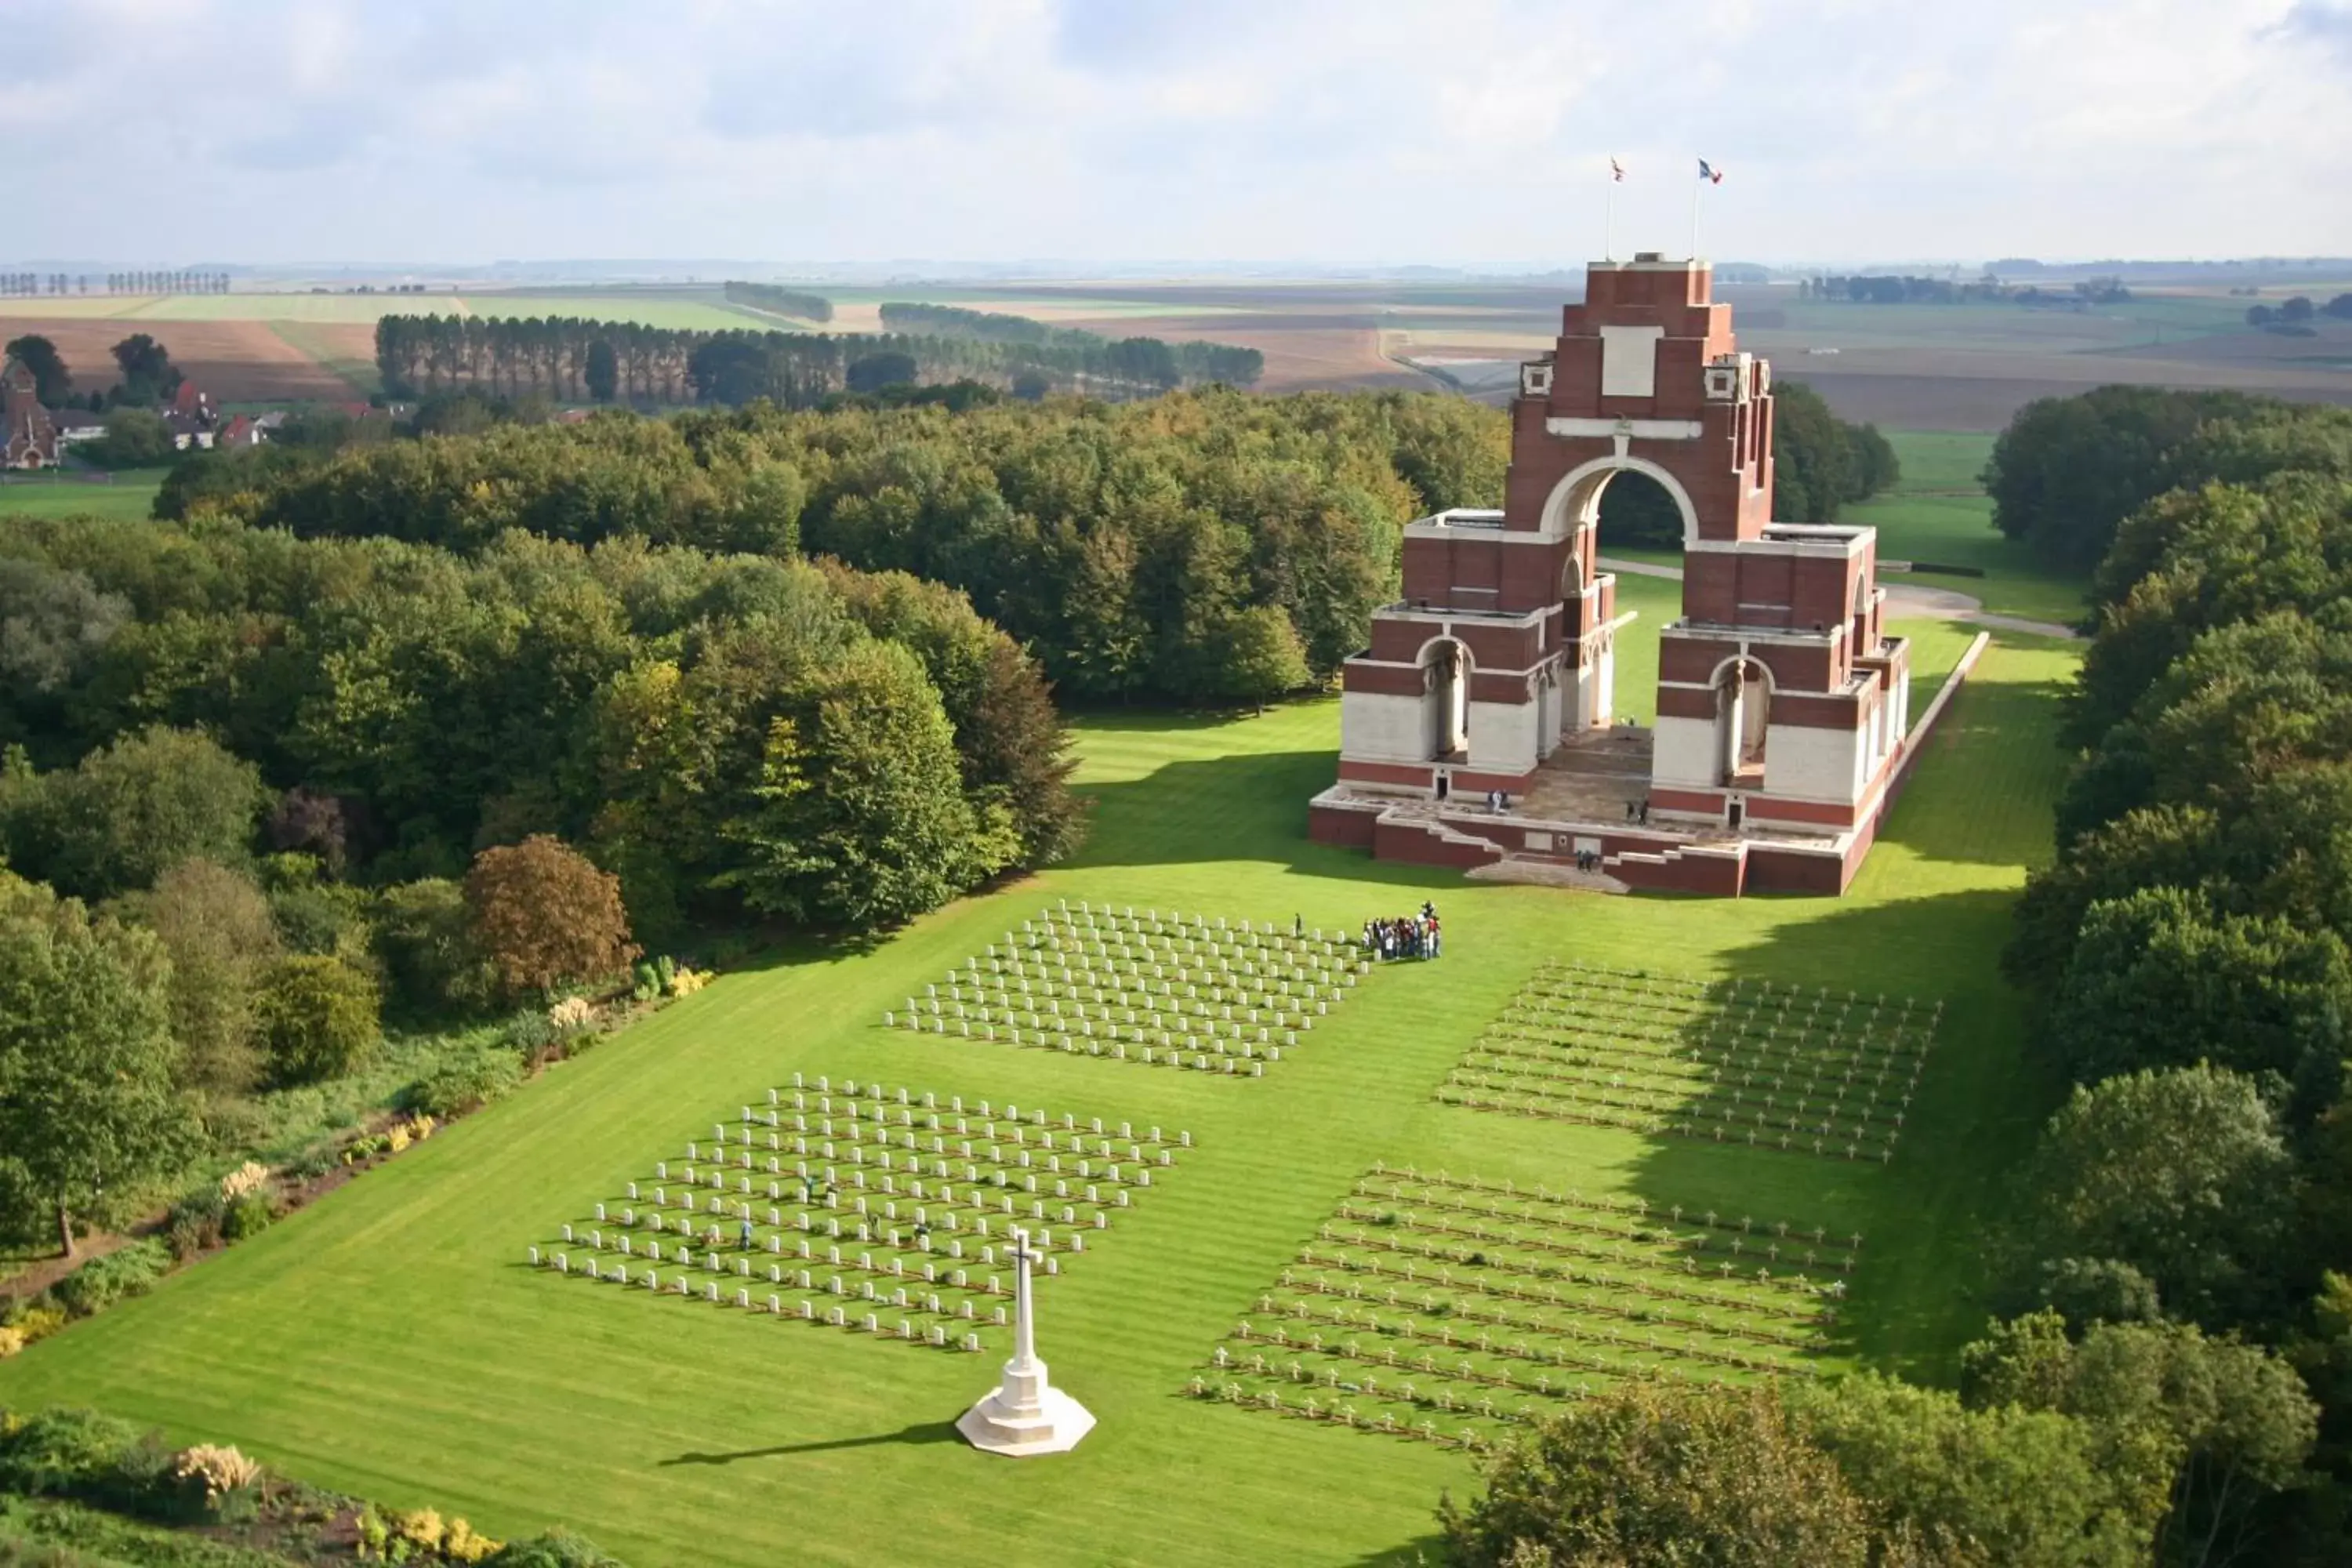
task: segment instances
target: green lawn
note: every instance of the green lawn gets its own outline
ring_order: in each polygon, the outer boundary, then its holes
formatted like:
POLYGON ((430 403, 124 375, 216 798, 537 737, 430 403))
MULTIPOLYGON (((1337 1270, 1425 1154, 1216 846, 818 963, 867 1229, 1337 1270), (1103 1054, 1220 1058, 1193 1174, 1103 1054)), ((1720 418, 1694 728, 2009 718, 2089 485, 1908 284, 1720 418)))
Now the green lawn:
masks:
MULTIPOLYGON (((2023 868, 2045 852, 2059 765, 2051 726, 2072 653, 2024 643, 1990 651, 1847 900, 1610 898, 1464 881, 1307 843, 1303 803, 1331 776, 1337 705, 1316 700, 1246 720, 1136 714, 1085 721, 1080 786, 1096 799, 1094 839, 1074 865, 931 915, 870 951, 799 954, 731 974, 262 1236, 0 1366, 0 1403, 86 1402, 159 1423, 176 1438, 232 1441, 304 1478, 404 1506, 434 1505, 504 1536, 566 1520, 637 1563, 869 1562, 1011 1549, 1040 1563, 1392 1561, 1429 1535, 1436 1494, 1472 1474, 1456 1453, 1189 1400, 1181 1393, 1206 1354, 1378 1160, 1650 1202, 1802 1217, 1866 1236, 1845 1315, 1822 1360, 1948 1379, 1957 1346, 1982 1322, 1980 1242, 1990 1198, 2048 1100, 2021 1059, 2018 1003, 1993 975, 2023 868), (524 1245, 796 1069, 1190 1129, 1197 1146, 1067 1274, 1043 1286, 1041 1350, 1101 1424, 1071 1457, 1014 1466, 966 1450, 947 1424, 992 1381, 994 1357, 950 1354, 531 1272, 524 1245), (1481 1030, 1545 960, 1658 967, 1945 999, 1945 1022, 1895 1163, 1877 1167, 1457 1110, 1432 1095, 1481 1030), (880 1029, 881 1010, 1058 898, 1344 926, 1435 898, 1448 919, 1444 960, 1385 971, 1265 1079, 1243 1081, 880 1029)), ((1910 626, 1926 661, 1959 646, 1953 628, 1910 626)), ((1647 705, 1630 652, 1622 667, 1627 710, 1647 705)))
POLYGON ((2055 573, 1992 528, 1991 504, 1977 478, 1990 455, 1992 437, 1976 433, 1887 432, 1900 461, 1903 475, 1891 494, 1844 508, 1840 520, 1878 528, 1880 560, 1914 561, 1981 568, 1983 577, 1940 574, 1886 574, 1885 581, 1948 589, 1979 598, 1989 612, 2063 624, 2073 624, 2083 615, 2085 581, 2055 573))
POLYGON ((151 515, 152 503, 163 480, 163 470, 131 470, 112 477, 110 483, 83 479, 37 479, 11 476, 0 481, 0 514, 21 513, 43 516, 94 515, 112 519, 142 519, 151 515))
POLYGON ((1990 456, 1994 437, 1981 432, 1895 431, 1885 433, 1896 451, 1901 473, 1891 493, 1895 496, 1942 495, 1983 496, 1981 474, 1990 456))

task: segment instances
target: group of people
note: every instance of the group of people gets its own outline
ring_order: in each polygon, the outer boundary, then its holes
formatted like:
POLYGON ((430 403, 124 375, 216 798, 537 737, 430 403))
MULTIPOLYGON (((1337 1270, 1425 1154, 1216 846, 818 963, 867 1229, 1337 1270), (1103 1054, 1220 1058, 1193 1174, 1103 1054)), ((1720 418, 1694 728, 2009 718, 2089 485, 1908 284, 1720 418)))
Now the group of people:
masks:
POLYGON ((1417 914, 1396 919, 1368 921, 1363 928, 1366 951, 1376 960, 1413 959, 1433 959, 1442 955, 1442 924, 1432 902, 1425 901, 1417 914))

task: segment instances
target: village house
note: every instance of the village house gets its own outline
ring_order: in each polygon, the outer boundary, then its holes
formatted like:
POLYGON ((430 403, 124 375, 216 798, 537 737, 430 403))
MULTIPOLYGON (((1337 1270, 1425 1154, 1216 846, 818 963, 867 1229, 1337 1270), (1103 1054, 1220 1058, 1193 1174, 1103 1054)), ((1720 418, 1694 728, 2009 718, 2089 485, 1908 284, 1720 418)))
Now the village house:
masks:
POLYGON ((180 384, 163 416, 177 450, 209 449, 214 446, 220 421, 206 395, 184 379, 180 384))

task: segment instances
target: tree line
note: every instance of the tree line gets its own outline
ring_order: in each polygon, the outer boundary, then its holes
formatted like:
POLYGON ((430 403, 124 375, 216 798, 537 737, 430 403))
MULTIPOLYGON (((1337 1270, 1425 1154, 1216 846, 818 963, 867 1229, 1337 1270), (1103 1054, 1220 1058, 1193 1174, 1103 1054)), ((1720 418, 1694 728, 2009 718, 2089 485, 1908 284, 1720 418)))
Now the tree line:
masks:
POLYGON ((1424 511, 1496 501, 1507 457, 1507 426, 1500 412, 1435 395, 1308 395, 1274 400, 1213 389, 1140 403, 977 401, 965 407, 849 405, 817 413, 763 406, 653 420, 614 411, 574 426, 499 425, 478 435, 394 441, 321 457, 275 449, 193 458, 166 480, 158 512, 173 520, 212 510, 307 539, 390 537, 478 554, 514 529, 588 546, 620 538, 720 552, 829 555, 864 571, 900 571, 966 594, 980 612, 1033 651, 1055 686, 1079 700, 1256 701, 1332 672, 1364 644, 1371 609, 1394 596, 1402 524, 1424 511))
POLYGON ((894 332, 972 338, 986 342, 1051 347, 1099 356, 1106 374, 1117 379, 1169 387, 1219 383, 1239 386, 1254 385, 1263 374, 1263 353, 1258 350, 1198 339, 1171 343, 1148 336, 1112 340, 1086 330, 1055 326, 1021 316, 933 304, 886 302, 879 309, 884 328, 894 332))
MULTIPOLYGON (((142 270, 107 273, 100 281, 105 293, 226 294, 231 289, 228 273, 194 270, 142 270)), ((90 292, 92 279, 87 274, 26 272, 0 273, 0 297, 26 297, 85 295, 90 292)))
POLYGON ((824 322, 832 321, 835 311, 831 300, 822 295, 776 285, 729 279, 723 286, 723 295, 729 301, 804 320, 824 322))
POLYGON ((1813 301, 1864 304, 1936 304, 2000 303, 2086 305, 2126 302, 2133 297, 2119 277, 2098 277, 2077 281, 2067 291, 2045 290, 2035 285, 2021 287, 2005 282, 1990 269, 1974 279, 1912 275, 1822 275, 1798 280, 1798 299, 1813 301))
POLYGON ((1983 476, 1997 528, 2054 567, 2113 577, 2147 571, 2154 560, 2137 545, 2105 566, 2126 518, 2170 490, 2255 481, 2290 468, 2352 475, 2352 440, 2346 411, 2226 391, 2188 391, 2111 384, 2077 396, 2037 400, 2020 411, 1997 439, 1983 476))
POLYGON ((2292 296, 2274 307, 2259 303, 2247 308, 2244 319, 2249 325, 2295 333, 2299 328, 2307 334, 2310 323, 2320 315, 2336 320, 2352 320, 2352 291, 2336 295, 2322 305, 2317 305, 2307 296, 2292 296))
POLYGON ((394 315, 380 319, 375 332, 377 366, 387 395, 403 398, 470 387, 508 397, 529 391, 564 401, 669 405, 697 403, 737 406, 764 398, 786 408, 809 408, 835 395, 903 382, 972 380, 1033 398, 1058 390, 1118 397, 1154 395, 1192 381, 1255 379, 1255 351, 1240 351, 1212 362, 1199 345, 1170 345, 1153 339, 1045 343, 1004 342, 962 336, 682 330, 567 318, 496 318, 394 315))
POLYGON ((2235 1338, 2297 1379, 2238 1407, 2238 1432, 2284 1459, 2230 1498, 2208 1497, 2203 1522, 2251 1561, 2317 1563, 2352 1556, 2352 413, 2221 395, 2107 388, 2022 410, 1995 451, 1997 519, 2005 530, 2073 559, 2105 542, 2091 592, 2096 629, 2068 703, 2063 738, 2076 758, 2058 806, 2056 860, 2030 879, 2004 966, 2032 997, 2032 1052, 2074 1089, 2024 1174, 2005 1265, 2009 1304, 2061 1314, 2073 1339, 2103 1323, 2235 1338))
MULTIPOLYGON (((317 822, 287 848, 324 845, 370 879, 455 872, 478 847, 545 831, 582 844, 622 875, 640 929, 698 914, 772 916, 817 929, 861 931, 905 918, 1009 867, 1052 861, 1070 845, 1076 809, 1061 786, 1063 738, 1036 665, 955 592, 894 575, 613 538, 595 549, 512 532, 467 555, 391 538, 299 540, 211 516, 202 527, 0 519, 0 600, 11 627, 0 735, 37 774, 159 724, 216 738, 274 792, 303 791, 317 822), (843 874, 854 841, 860 872, 843 874)), ((121 892, 121 879, 79 873, 31 828, 10 843, 10 864, 79 896, 121 892)))

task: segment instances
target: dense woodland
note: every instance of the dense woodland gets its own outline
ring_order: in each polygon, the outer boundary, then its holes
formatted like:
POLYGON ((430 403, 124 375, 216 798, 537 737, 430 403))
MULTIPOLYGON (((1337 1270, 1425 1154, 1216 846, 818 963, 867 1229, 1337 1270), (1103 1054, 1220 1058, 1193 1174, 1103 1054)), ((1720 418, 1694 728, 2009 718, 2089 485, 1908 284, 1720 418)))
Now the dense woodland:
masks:
MULTIPOLYGON (((2000 527, 2064 560, 2104 552, 2095 583, 2096 629, 2069 709, 2066 741, 2080 755, 2058 810, 2058 859, 2028 886, 2007 964, 2038 1001, 2035 1043, 2048 1066, 2075 1086, 2030 1176, 2011 1273, 2017 1302, 2063 1311, 2070 1321, 2188 1325, 2268 1348, 2299 1371, 2319 1412, 2307 1469, 2213 1506, 2240 1509, 2255 1561, 2341 1562, 2352 1555, 2352 1099, 2345 1078, 2352 1044, 2352 415, 2217 395, 2109 387, 2078 399, 2028 407, 1996 448, 1992 475, 2000 527)), ((2244 1419, 2284 1420, 2278 1400, 2244 1419)))
POLYGON ((1501 415, 1454 398, 1403 395, 1256 397, 1214 390, 1139 403, 987 401, 959 412, 945 405, 695 413, 658 421, 614 412, 577 426, 499 425, 478 436, 394 441, 316 458, 292 451, 210 456, 176 472, 160 500, 168 518, 214 509, 306 539, 392 537, 476 555, 512 529, 585 545, 624 538, 728 552, 834 557, 866 571, 898 570, 966 592, 980 612, 1030 648, 1065 695, 1081 700, 1257 700, 1331 673, 1364 643, 1370 611, 1394 595, 1401 525, 1423 510, 1496 500, 1507 452, 1501 415))
POLYGON ((1118 398, 1155 395, 1182 386, 1218 381, 1248 385, 1263 367, 1258 352, 1219 345, 1058 333, 1049 342, 1005 341, 960 331, 925 333, 843 334, 747 330, 705 331, 578 319, 392 315, 380 319, 375 332, 377 367, 386 393, 397 399, 467 388, 505 397, 530 392, 565 402, 622 402, 648 407, 698 404, 740 406, 763 399, 788 409, 812 408, 831 395, 910 382, 974 381, 1031 398, 1063 390, 1118 398))

